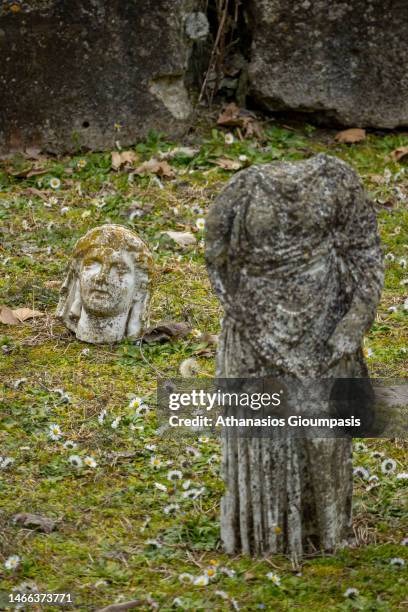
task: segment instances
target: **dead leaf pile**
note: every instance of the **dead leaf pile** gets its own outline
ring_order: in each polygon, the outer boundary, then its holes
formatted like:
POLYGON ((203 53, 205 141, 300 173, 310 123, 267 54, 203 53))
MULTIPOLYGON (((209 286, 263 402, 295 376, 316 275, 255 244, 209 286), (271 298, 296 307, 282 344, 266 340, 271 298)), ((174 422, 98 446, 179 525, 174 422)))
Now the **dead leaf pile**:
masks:
POLYGON ((356 128, 352 128, 345 130, 341 131, 336 134, 335 139, 337 142, 347 144, 352 144, 363 141, 366 137, 366 132, 364 129, 356 128))
POLYGON ((182 147, 177 147, 168 151, 164 152, 159 152, 159 156, 161 160, 169 160, 173 159, 177 157, 182 157, 191 159, 195 157, 199 152, 198 148, 189 147, 185 147, 181 146, 182 147))
POLYGON ((218 117, 217 124, 223 127, 235 127, 243 130, 243 136, 246 138, 257 138, 262 139, 263 135, 262 129, 259 123, 251 112, 244 109, 240 109, 235 103, 231 103, 226 106, 218 117))
POLYGON ((0 323, 7 325, 17 325, 29 319, 45 316, 42 312, 28 308, 24 307, 15 309, 11 309, 4 305, 0 305, 0 323))
POLYGON ((134 171, 134 175, 135 174, 142 176, 154 175, 166 178, 172 178, 176 175, 173 170, 166 160, 160 161, 154 158, 152 158, 144 162, 134 171))
POLYGON ((397 162, 402 159, 408 155, 408 146, 403 146, 396 149, 391 152, 389 157, 393 162, 397 162))
POLYGON ((178 339, 186 337, 191 332, 192 328, 188 323, 169 320, 163 320, 147 329, 142 338, 143 341, 148 343, 172 341, 178 339))
POLYGON ((111 165, 113 170, 119 170, 123 167, 133 167, 134 163, 138 161, 138 155, 133 151, 130 150, 121 152, 117 151, 113 151, 111 154, 111 165))
POLYGON ((230 171, 235 171, 240 169, 243 167, 240 161, 232 159, 225 157, 221 157, 213 161, 215 164, 223 169, 230 171))
POLYGON ((30 529, 34 529, 48 534, 55 530, 56 526, 56 522, 52 519, 48 517, 40 515, 28 513, 20 513, 13 516, 13 523, 20 525, 25 528, 30 529))

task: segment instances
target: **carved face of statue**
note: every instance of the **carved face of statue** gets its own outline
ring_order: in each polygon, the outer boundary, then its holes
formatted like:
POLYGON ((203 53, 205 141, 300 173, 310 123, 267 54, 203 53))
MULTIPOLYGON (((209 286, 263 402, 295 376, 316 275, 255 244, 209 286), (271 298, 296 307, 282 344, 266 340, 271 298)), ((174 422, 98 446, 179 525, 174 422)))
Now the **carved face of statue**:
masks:
POLYGON ((88 312, 101 316, 115 316, 129 310, 132 299, 136 289, 135 284, 135 268, 133 260, 130 254, 123 250, 116 251, 112 249, 101 249, 95 248, 86 255, 82 262, 80 273, 80 289, 83 306, 88 312))
POLYGON ((80 340, 93 343, 107 343, 119 341, 125 337, 138 337, 148 323, 152 258, 145 244, 137 235, 127 228, 111 224, 98 227, 91 230, 77 242, 69 269, 61 291, 61 295, 56 314, 76 335, 80 340))

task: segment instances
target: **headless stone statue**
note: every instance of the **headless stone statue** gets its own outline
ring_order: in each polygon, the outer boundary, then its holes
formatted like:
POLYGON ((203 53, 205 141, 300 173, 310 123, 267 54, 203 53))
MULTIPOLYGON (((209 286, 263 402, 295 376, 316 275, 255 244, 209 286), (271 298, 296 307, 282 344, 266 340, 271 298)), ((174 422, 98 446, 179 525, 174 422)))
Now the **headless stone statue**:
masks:
MULTIPOLYGON (((334 157, 318 155, 306 161, 255 166, 238 173, 228 184, 210 210, 207 220, 206 258, 211 281, 225 311, 218 355, 217 376, 228 378, 279 377, 311 378, 362 377, 368 375, 361 346, 363 337, 374 319, 383 283, 383 266, 375 215, 357 175, 347 164, 334 157)), ((223 441, 223 474, 226 490, 221 509, 221 534, 226 551, 253 554, 284 552, 296 559, 309 550, 333 550, 349 538, 351 525, 352 481, 352 442, 347 439, 287 439, 279 440, 231 437, 227 433, 223 441)))
POLYGON ((61 295, 56 314, 70 330, 76 334, 77 338, 86 342, 97 344, 117 342, 126 337, 139 337, 148 324, 150 297, 150 280, 152 265, 152 258, 144 242, 132 231, 122 226, 110 224, 97 227, 91 230, 76 243, 72 260, 69 266, 66 278, 61 289, 61 295))

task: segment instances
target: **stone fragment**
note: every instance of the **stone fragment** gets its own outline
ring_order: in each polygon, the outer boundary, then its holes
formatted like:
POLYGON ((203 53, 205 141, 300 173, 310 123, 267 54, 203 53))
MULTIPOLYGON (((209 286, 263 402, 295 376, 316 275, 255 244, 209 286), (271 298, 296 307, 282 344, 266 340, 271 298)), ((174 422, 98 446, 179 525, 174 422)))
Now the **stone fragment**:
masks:
POLYGON ((381 0, 322 0, 316 1, 294 0, 288 4, 287 0, 252 0, 248 5, 252 41, 249 71, 250 92, 263 107, 271 111, 287 110, 316 113, 331 123, 335 120, 342 125, 353 127, 372 127, 391 128, 408 125, 408 2, 385 2, 381 0))
POLYGON ((95 344, 112 343, 117 342, 126 337, 136 338, 141 336, 148 325, 149 308, 151 292, 152 257, 145 243, 132 231, 122 226, 110 224, 97 227, 91 230, 76 243, 66 277, 61 289, 61 295, 56 314, 70 330, 74 332, 79 340, 95 344))
POLYGON ((0 67, 0 151, 19 150, 36 147, 53 152, 77 151, 79 146, 95 149, 111 149, 119 139, 121 145, 131 144, 144 137, 153 129, 174 136, 182 133, 189 124, 192 107, 186 85, 194 41, 187 32, 203 37, 208 33, 201 13, 196 10, 201 3, 197 0, 34 0, 17 4, 21 10, 13 13, 9 3, 0 3, 0 47, 2 59, 0 67))

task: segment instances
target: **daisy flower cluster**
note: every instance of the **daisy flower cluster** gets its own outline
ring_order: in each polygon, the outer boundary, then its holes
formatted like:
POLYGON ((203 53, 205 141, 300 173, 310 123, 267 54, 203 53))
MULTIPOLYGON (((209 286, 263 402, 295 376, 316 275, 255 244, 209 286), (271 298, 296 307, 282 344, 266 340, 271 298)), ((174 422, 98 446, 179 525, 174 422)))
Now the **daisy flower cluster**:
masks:
MULTIPOLYGON (((84 458, 77 454, 71 454, 68 458, 68 463, 72 466, 79 469, 85 466, 93 469, 97 467, 97 461, 90 455, 86 455, 84 458)), ((52 441, 61 442, 64 434, 59 425, 55 423, 51 423, 48 428, 47 435, 52 441)), ((61 444, 64 450, 71 451, 77 449, 77 443, 71 440, 67 440, 61 444)))
POLYGON ((404 472, 397 472, 397 462, 393 459, 389 457, 385 457, 381 451, 369 451, 367 445, 362 442, 356 442, 354 445, 354 452, 360 456, 364 454, 367 462, 374 463, 373 468, 363 465, 356 465, 353 470, 354 477, 367 482, 366 491, 369 491, 382 484, 384 478, 391 477, 395 477, 396 482, 408 479, 408 474, 404 472), (379 472, 379 474, 371 473, 371 470, 379 472))

